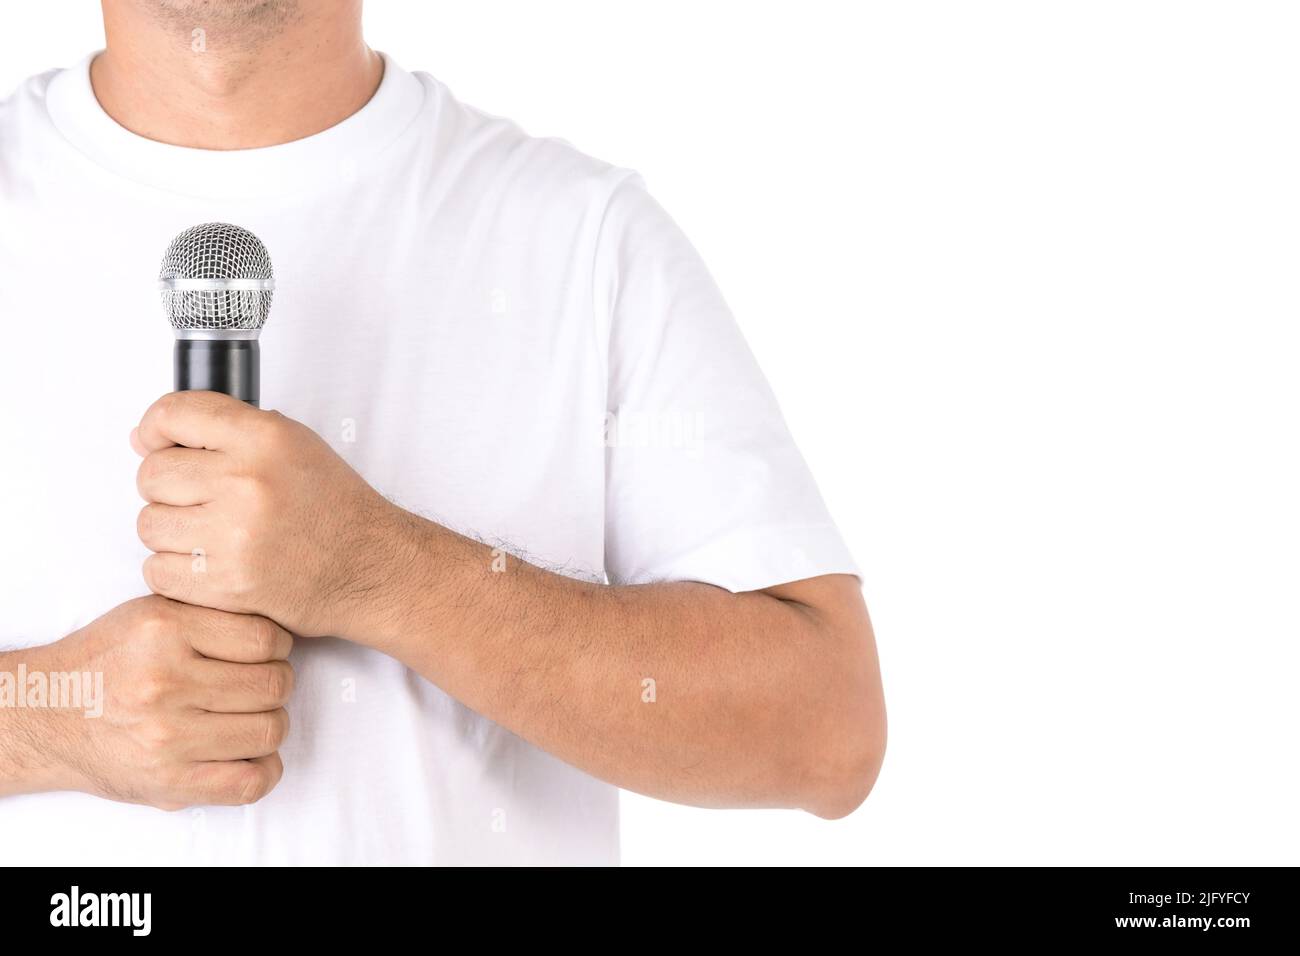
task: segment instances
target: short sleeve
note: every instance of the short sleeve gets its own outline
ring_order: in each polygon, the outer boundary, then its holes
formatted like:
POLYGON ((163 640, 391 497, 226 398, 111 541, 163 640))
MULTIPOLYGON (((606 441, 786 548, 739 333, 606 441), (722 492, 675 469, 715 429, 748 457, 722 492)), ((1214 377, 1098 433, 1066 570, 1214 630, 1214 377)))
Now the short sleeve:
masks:
POLYGON ((648 193, 638 176, 628 175, 614 190, 602 219, 595 263, 596 308, 608 321, 608 385, 606 423, 606 574, 615 583, 692 580, 742 592, 831 573, 859 573, 785 424, 777 402, 707 268, 682 231, 648 193))

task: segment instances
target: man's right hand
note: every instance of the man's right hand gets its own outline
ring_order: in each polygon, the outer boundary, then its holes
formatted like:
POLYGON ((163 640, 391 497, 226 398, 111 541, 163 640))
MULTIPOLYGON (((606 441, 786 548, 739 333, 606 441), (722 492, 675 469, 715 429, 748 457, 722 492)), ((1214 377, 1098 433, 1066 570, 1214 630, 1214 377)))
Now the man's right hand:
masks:
POLYGON ((14 671, 23 662, 28 672, 103 674, 103 716, 89 717, 80 709, 34 708, 0 710, 0 736, 8 737, 10 746, 0 746, 0 794, 49 790, 78 790, 109 799, 173 810, 196 805, 239 805, 261 800, 278 782, 283 770, 278 750, 290 727, 285 706, 293 685, 293 672, 287 661, 293 637, 268 619, 189 606, 154 595, 129 601, 56 643, 0 655, 0 670, 14 671))

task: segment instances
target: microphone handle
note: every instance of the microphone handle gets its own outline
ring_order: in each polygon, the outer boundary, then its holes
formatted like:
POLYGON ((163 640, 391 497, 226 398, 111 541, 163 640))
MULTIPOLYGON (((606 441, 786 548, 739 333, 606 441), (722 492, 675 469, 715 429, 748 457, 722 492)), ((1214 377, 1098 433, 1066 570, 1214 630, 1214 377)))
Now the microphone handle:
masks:
POLYGON ((174 354, 174 382, 176 391, 193 390, 209 390, 223 393, 258 407, 260 395, 260 351, 257 339, 176 339, 174 354))

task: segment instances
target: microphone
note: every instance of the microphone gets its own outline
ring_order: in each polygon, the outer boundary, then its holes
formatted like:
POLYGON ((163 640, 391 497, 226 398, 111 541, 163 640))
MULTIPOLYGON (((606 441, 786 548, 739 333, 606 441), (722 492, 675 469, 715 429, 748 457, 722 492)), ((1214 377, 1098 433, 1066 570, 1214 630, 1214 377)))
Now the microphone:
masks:
POLYGON ((258 338, 268 316, 275 286, 271 261, 264 245, 251 231, 227 223, 207 223, 188 228, 173 239, 163 257, 158 285, 163 308, 176 334, 174 357, 174 390, 210 390, 225 393, 257 407, 259 403, 260 361, 258 338))

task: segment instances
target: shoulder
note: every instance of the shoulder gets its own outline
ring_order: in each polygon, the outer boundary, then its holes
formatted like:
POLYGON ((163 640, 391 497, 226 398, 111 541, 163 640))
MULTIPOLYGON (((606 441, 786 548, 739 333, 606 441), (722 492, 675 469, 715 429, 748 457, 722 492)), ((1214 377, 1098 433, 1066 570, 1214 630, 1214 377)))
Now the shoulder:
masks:
POLYGON ((29 78, 12 90, 0 95, 0 200, 25 190, 33 177, 40 175, 43 137, 50 127, 46 105, 47 93, 51 80, 62 71, 52 70, 29 78))
POLYGON ((36 119, 44 115, 46 96, 51 80, 62 71, 57 68, 27 78, 11 91, 0 94, 0 148, 15 140, 16 134, 31 126, 36 119))
POLYGON ((620 186, 641 180, 634 171, 591 156, 561 138, 531 134, 515 121, 488 112, 459 100, 444 84, 425 73, 416 75, 426 89, 429 120, 433 136, 431 160, 438 171, 454 178, 467 193, 488 201, 518 200, 538 209, 579 205, 593 212, 602 209, 620 186))

